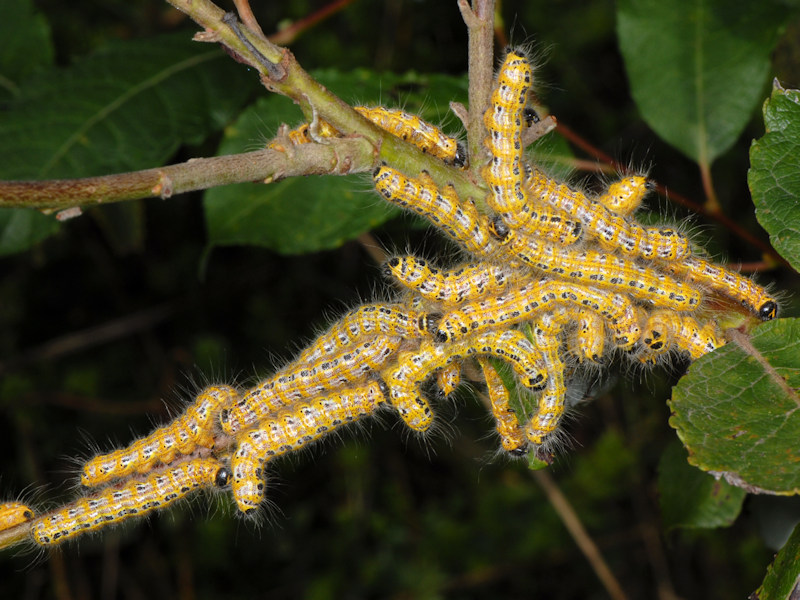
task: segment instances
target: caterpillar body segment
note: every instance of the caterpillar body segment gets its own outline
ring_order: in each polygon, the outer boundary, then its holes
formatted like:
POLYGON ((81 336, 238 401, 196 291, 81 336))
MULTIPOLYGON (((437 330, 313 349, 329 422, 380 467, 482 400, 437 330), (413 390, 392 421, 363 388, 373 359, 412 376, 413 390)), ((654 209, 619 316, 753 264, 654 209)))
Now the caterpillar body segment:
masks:
POLYGON ((578 327, 568 337, 568 346, 571 354, 577 358, 579 362, 588 361, 595 363, 601 363, 604 353, 606 332, 603 320, 596 312, 581 308, 574 317, 578 327))
MULTIPOLYGON (((395 136, 411 143, 422 151, 437 157, 447 164, 462 167, 467 163, 466 147, 457 140, 444 134, 440 129, 418 117, 401 110, 378 107, 354 106, 354 110, 382 129, 395 136)), ((287 136, 294 145, 308 144, 317 139, 339 137, 340 133, 324 120, 318 120, 317 131, 313 132, 310 124, 306 123, 288 132, 287 136)), ((275 149, 279 147, 279 142, 273 142, 267 147, 275 149)))
POLYGON ((445 397, 450 396, 457 388, 461 382, 461 362, 457 360, 451 362, 437 372, 437 386, 441 394, 445 397))
POLYGON ((124 478, 134 473, 146 473, 158 464, 170 464, 177 456, 190 454, 198 448, 213 448, 217 417, 221 410, 237 401, 239 397, 237 390, 230 386, 218 385, 205 388, 183 414, 170 423, 153 431, 150 435, 139 439, 129 446, 106 454, 97 455, 84 464, 81 475, 81 484, 89 488, 103 485, 115 479, 124 478))
POLYGON ((42 546, 53 546, 83 534, 96 531, 110 525, 120 523, 134 517, 145 515, 174 503, 198 488, 222 487, 227 484, 231 472, 216 459, 191 459, 173 467, 151 473, 145 479, 128 481, 123 486, 106 488, 90 496, 80 498, 58 510, 35 519, 31 526, 31 537, 36 544, 42 546))
POLYGON ((265 490, 263 464, 270 459, 305 446, 344 424, 360 419, 371 414, 386 401, 388 391, 383 381, 376 379, 362 386, 344 390, 337 394, 298 402, 262 421, 256 428, 243 432, 237 439, 236 449, 231 458, 232 491, 239 510, 246 513, 256 509, 263 500, 265 490))
POLYGON ((704 259, 692 256, 682 261, 668 262, 664 266, 667 271, 673 274, 684 278, 689 282, 698 284, 735 300, 764 321, 771 320, 777 316, 778 305, 776 300, 762 287, 749 278, 721 266, 715 265, 704 259))
POLYGON ((8 502, 0 503, 0 531, 4 531, 27 522, 34 518, 35 512, 29 506, 20 502, 12 501, 8 502))
POLYGON ((358 343, 378 335, 383 335, 408 339, 417 339, 431 336, 431 332, 435 325, 435 316, 422 311, 406 308, 400 305, 376 303, 363 305, 347 314, 301 353, 295 360, 293 364, 306 364, 316 362, 323 358, 351 347, 358 343))
POLYGON ((516 456, 522 456, 527 452, 528 442, 524 432, 510 403, 510 394, 498 372, 490 362, 484 358, 478 358, 487 388, 487 392, 492 412, 496 422, 496 429, 500 437, 503 449, 510 454, 516 456))
POLYGON ((568 313, 564 311, 556 311, 549 313, 545 313, 533 323, 533 343, 542 354, 547 373, 547 381, 544 389, 538 398, 536 412, 532 417, 525 428, 526 436, 530 443, 538 446, 543 444, 557 428, 559 420, 563 416, 565 407, 566 391, 564 372, 565 366, 559 352, 561 343, 559 333, 568 320, 568 313))
POLYGON ((414 290, 426 299, 447 306, 452 306, 500 292, 507 287, 512 280, 524 279, 528 276, 504 266, 497 266, 481 263, 468 264, 444 271, 433 267, 425 260, 410 255, 391 258, 386 264, 386 269, 392 277, 406 287, 414 290))
POLYGON ((462 144, 453 138, 446 135, 438 128, 414 115, 398 109, 390 109, 382 107, 371 108, 362 106, 358 106, 354 109, 381 128, 395 136, 413 144, 422 151, 437 157, 445 163, 460 167, 465 166, 467 160, 466 149, 462 144))
POLYGON ((505 327, 529 320, 538 314, 555 306, 567 306, 591 311, 604 319, 613 333, 616 345, 624 349, 630 348, 638 339, 640 332, 637 313, 632 303, 622 294, 610 293, 588 286, 571 284, 563 281, 542 279, 538 281, 533 281, 486 300, 463 304, 457 309, 443 315, 439 322, 436 339, 441 342, 457 340, 485 330, 505 327))
POLYGON ((604 206, 611 212, 624 217, 632 214, 639 208, 646 195, 656 187, 643 176, 639 175, 631 175, 623 178, 611 184, 604 193, 597 197, 597 201, 604 206))
POLYGON ((689 316, 676 314, 669 311, 654 311, 646 321, 642 338, 643 350, 639 355, 639 360, 644 363, 657 363, 658 357, 670 351, 686 352, 693 361, 727 343, 712 320, 702 325, 694 318, 689 316))
POLYGON ((390 391, 390 401, 406 424, 413 430, 423 432, 430 428, 434 419, 429 403, 422 397, 421 385, 430 373, 443 368, 453 361, 459 361, 472 357, 490 355, 508 362, 516 374, 521 384, 532 389, 541 389, 546 376, 540 354, 523 334, 516 330, 483 332, 447 345, 439 345, 427 340, 423 342, 418 350, 401 353, 397 365, 384 372, 385 381, 390 391))
POLYGON ((496 245, 489 231, 487 219, 481 215, 472 202, 462 202, 451 185, 439 189, 424 171, 418 179, 410 179, 398 171, 389 167, 383 166, 374 171, 373 177, 377 191, 387 200, 401 207, 417 213, 431 221, 438 228, 468 251, 476 255, 489 256, 495 252, 496 245))
POLYGON ((510 226, 519 227, 532 217, 528 209, 528 193, 523 185, 522 164, 523 155, 522 138, 523 121, 527 120, 526 106, 533 77, 532 70, 527 58, 511 50, 506 56, 498 74, 497 82, 491 97, 491 104, 483 116, 489 135, 485 141, 491 155, 490 161, 480 172, 492 191, 486 200, 492 209, 503 217, 510 226))
POLYGON ((654 307, 669 308, 682 312, 694 310, 699 307, 702 297, 699 291, 688 285, 647 266, 641 265, 627 258, 588 249, 580 250, 565 248, 539 241, 531 237, 521 236, 510 230, 498 218, 491 223, 494 233, 501 241, 507 252, 537 271, 576 283, 629 294, 639 300, 651 303, 654 307))
POLYGON ((646 228, 618 214, 614 214, 602 204, 586 197, 583 193, 548 178, 540 171, 534 167, 527 171, 525 183, 530 194, 579 220, 585 230, 604 248, 618 251, 628 256, 669 261, 675 261, 688 257, 691 253, 688 239, 674 229, 666 228, 646 228))
POLYGON ((220 420, 224 432, 232 435, 249 428, 272 413, 301 399, 321 396, 334 389, 353 387, 370 373, 376 371, 395 354, 402 341, 400 337, 377 336, 332 356, 323 358, 313 364, 295 363, 294 367, 283 371, 253 388, 250 392, 228 410, 222 412, 220 420))
MULTIPOLYGON (((517 220, 517 225, 514 226, 520 233, 538 237, 546 241, 565 246, 573 245, 582 239, 582 226, 580 222, 571 218, 563 211, 546 206, 540 202, 531 199, 524 210, 530 215, 522 221, 517 220)), ((511 227, 511 222, 505 218, 506 223, 511 227)))

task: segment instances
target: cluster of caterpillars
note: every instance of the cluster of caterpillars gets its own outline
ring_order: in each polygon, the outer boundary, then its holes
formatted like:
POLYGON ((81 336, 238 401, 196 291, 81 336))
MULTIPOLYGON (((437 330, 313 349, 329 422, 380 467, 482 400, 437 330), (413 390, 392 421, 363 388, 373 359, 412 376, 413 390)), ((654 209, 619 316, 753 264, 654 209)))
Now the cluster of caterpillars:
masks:
MULTIPOLYGON (((513 455, 548 447, 565 409, 567 368, 577 363, 599 363, 619 349, 640 363, 653 363, 672 352, 695 359, 726 343, 708 308, 713 300, 728 298, 764 320, 776 317, 776 300, 753 281, 693 254, 689 240, 676 229, 642 226, 632 216, 650 187, 643 176, 627 176, 595 198, 549 178, 524 157, 522 134, 538 117, 528 106, 533 73, 526 56, 511 50, 504 58, 485 117, 489 162, 480 170, 490 211, 483 212, 471 201, 462 201, 453 186, 438 187, 425 172, 409 176, 384 165, 374 172, 375 187, 384 199, 423 216, 460 246, 470 259, 450 269, 440 269, 415 256, 393 257, 385 264, 386 273, 405 290, 395 301, 362 305, 344 316, 280 371, 246 391, 223 385, 205 388, 179 418, 123 449, 91 458, 82 468, 81 483, 88 492, 60 509, 38 516, 21 502, 0 505, 0 531, 27 522, 35 544, 49 546, 167 506, 197 489, 229 487, 240 512, 256 512, 266 493, 265 467, 273 458, 299 449, 343 425, 367 417, 383 407, 393 409, 414 432, 426 432, 435 418, 424 389, 433 376, 443 397, 460 385, 462 363, 477 358, 503 449, 513 455), (511 395, 517 388, 497 368, 507 363, 521 390, 530 390, 533 403, 528 415, 514 410, 511 395)), ((391 134, 400 137, 455 168, 467 168, 464 147, 432 125, 397 109, 357 107, 357 111, 391 134)), ((339 135, 323 121, 290 132, 271 145, 275 150, 339 135)))

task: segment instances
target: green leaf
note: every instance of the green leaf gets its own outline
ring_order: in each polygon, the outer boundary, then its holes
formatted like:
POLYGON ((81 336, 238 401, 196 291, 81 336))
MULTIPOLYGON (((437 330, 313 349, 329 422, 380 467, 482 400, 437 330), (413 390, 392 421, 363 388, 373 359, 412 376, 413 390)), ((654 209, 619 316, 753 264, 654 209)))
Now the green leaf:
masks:
POLYGON ((54 53, 50 37, 50 30, 46 20, 34 12, 32 0, 4 0, 0 5, 0 68, 0 101, 7 101, 20 93, 20 84, 23 78, 38 70, 52 65, 54 53))
POLYGON ((45 239, 58 230, 59 224, 54 217, 44 215, 34 210, 22 209, 1 209, 0 214, 0 255, 7 255, 27 250, 33 245, 45 239))
POLYGON ((789 539, 776 556, 773 562, 769 567, 762 585, 755 592, 749 596, 749 600, 796 600, 800 595, 800 525, 797 525, 789 539))
POLYGON ((658 482, 659 496, 663 523, 667 530, 681 527, 712 528, 730 525, 739 514, 746 492, 693 467, 687 461, 687 453, 681 444, 676 441, 667 447, 659 464, 658 482))
MULTIPOLYGON (((210 245, 249 244, 263 246, 285 254, 295 254, 335 248, 397 215, 400 211, 384 202, 373 191, 371 182, 366 175, 343 176, 294 177, 271 185, 240 184, 208 190, 204 203, 210 245)), ((444 130, 458 130, 459 124, 447 116, 448 101, 466 96, 466 84, 462 78, 410 74, 400 77, 392 74, 378 76, 371 72, 360 70, 345 74, 335 71, 325 70, 313 74, 318 80, 342 98, 352 104, 402 106, 426 119, 438 124, 445 120, 444 130)), ((219 149, 221 155, 251 150, 263 145, 282 123, 293 125, 305 121, 298 109, 284 97, 263 97, 226 130, 226 135, 219 149)))
MULTIPOLYGON (((50 71, 28 80, 17 96, 0 115, 0 177, 7 179, 75 178, 150 168, 164 164, 182 143, 198 143, 227 123, 257 87, 257 78, 243 68, 231 65, 229 57, 218 49, 209 49, 188 40, 186 33, 156 39, 117 43, 81 60, 72 67, 50 71)), ((23 217, 19 210, 2 209, 0 220, 4 225, 2 252, 23 251, 59 229, 54 218, 35 213, 23 217)))
POLYGON ((619 0, 617 12, 618 37, 634 99, 645 120, 660 137, 697 162, 709 165, 730 147, 743 130, 757 104, 770 70, 770 55, 791 12, 785 5, 771 1, 727 0, 619 0))
POLYGON ((784 90, 776 81, 771 96, 765 103, 763 109, 766 133, 752 144, 750 152, 751 167, 748 173, 748 182, 756 208, 756 217, 769 234, 772 245, 796 269, 800 268, 800 173, 800 90, 784 90))
POLYGON ((689 451, 689 462, 704 470, 720 474, 728 481, 749 491, 788 495, 800 493, 800 398, 797 393, 800 383, 800 319, 782 319, 762 324, 754 330, 751 338, 738 333, 739 343, 732 342, 692 364, 687 374, 674 389, 670 405, 672 412, 670 422, 689 451))
POLYGON ((222 127, 242 105, 256 86, 254 74, 230 62, 230 58, 217 48, 210 49, 187 40, 186 33, 154 39, 117 43, 81 60, 71 67, 46 73, 27 82, 20 95, 0 116, 0 176, 7 179, 40 179, 84 177, 161 166, 183 143, 198 143, 211 132, 222 127))

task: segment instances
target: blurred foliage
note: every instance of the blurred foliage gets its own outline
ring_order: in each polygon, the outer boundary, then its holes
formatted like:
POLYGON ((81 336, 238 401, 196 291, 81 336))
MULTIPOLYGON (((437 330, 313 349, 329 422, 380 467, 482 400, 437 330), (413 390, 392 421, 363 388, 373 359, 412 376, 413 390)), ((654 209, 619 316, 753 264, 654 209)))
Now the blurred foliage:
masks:
MULTIPOLYGON (((0 563, 0 597, 64 597, 64 583, 76 597, 224 598, 351 598, 606 597, 603 589, 523 464, 500 460, 485 409, 468 390, 452 405, 443 406, 439 432, 422 441, 410 436, 391 414, 271 468, 270 498, 275 505, 261 528, 235 518, 229 506, 208 510, 205 501, 79 543, 47 562, 5 555, 0 563)), ((283 256, 259 247, 217 247, 210 252, 201 193, 89 211, 25 253, 2 259, 4 276, 0 281, 0 438, 2 489, 10 498, 33 483, 27 495, 39 503, 71 494, 77 458, 143 432, 208 380, 249 380, 286 360, 326 322, 360 300, 387 293, 378 268, 357 243, 301 256, 283 256)), ((661 540, 656 471, 666 448, 675 439, 665 402, 684 365, 676 363, 668 372, 634 372, 632 378, 612 375, 633 370, 628 364, 613 365, 602 374, 579 373, 588 402, 578 407, 567 426, 572 448, 564 449, 552 472, 631 598, 654 597, 654 590, 673 588, 681 598, 742 597, 759 586, 773 553, 758 536, 758 505, 747 497, 740 517, 727 529, 670 531, 661 540)), ((541 60, 539 97, 558 119, 614 157, 649 169, 653 178, 695 200, 704 197, 696 165, 655 136, 633 103, 616 37, 615 5, 608 0, 537 3, 505 0, 501 7, 512 44, 529 44, 541 60)), ((463 81, 466 64, 466 32, 454 2, 388 0, 355 3, 302 35, 291 47, 306 69, 328 69, 339 78, 355 72, 439 74, 463 81)), ((20 33, 13 58, 1 55, 4 110, 52 61, 62 69, 76 69, 129 39, 145 46, 177 31, 188 39, 197 28, 159 0, 39 1, 33 22, 29 1, 13 0, 0 9, 3 31, 20 33)), ((219 83, 200 86, 230 107, 211 115, 211 105, 201 109, 184 134, 146 136, 164 147, 149 160, 172 162, 216 154, 225 130, 237 122, 246 103, 271 103, 245 67, 222 58, 219 83)), ((760 236, 746 182, 749 141, 763 134, 762 120, 753 112, 731 149, 717 159, 712 169, 723 211, 760 236)), ((373 233, 382 247, 451 256, 448 246, 429 230, 408 229, 409 217, 389 220, 373 233)), ((759 260, 761 254, 718 226, 693 217, 711 253, 744 262, 759 260)), ((266 32, 325 7, 325 0, 252 4, 266 32)), ((789 89, 800 84, 800 36, 782 36, 771 71, 789 89)), ((390 91, 390 104, 418 103, 445 121, 446 99, 426 87, 395 88, 377 81, 368 87, 390 91)), ((284 120, 295 125, 303 116, 285 100, 286 110, 261 109, 254 117, 262 129, 243 142, 257 148, 284 120)), ((760 277, 786 290, 797 289, 797 276, 785 268, 760 277)), ((649 207, 682 222, 687 211, 653 196, 649 207)), ((59 90, 44 98, 41 119, 58 114, 59 90)), ((358 194, 370 198, 366 177, 352 184, 358 194)), ((133 158, 108 149, 101 158, 125 162, 133 158)), ((188 55, 208 53, 208 46, 188 44, 188 55)), ((790 297, 782 314, 798 314, 790 297)), ((158 118, 141 113, 142 127, 158 118)), ((119 74, 125 75, 127 58, 120 57, 119 74)), ((798 499, 778 498, 787 507, 798 499)), ((8 142, 1 150, 15 158, 8 142)))

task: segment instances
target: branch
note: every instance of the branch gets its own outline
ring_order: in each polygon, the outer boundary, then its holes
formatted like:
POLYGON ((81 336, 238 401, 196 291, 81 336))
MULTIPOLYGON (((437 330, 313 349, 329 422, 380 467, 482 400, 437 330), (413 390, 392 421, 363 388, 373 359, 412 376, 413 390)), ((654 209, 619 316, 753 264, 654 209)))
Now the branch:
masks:
POLYGON ((485 162, 479 158, 485 155, 484 140, 487 134, 483 119, 484 114, 489 105, 493 81, 493 32, 494 0, 473 0, 474 9, 469 6, 466 0, 458 0, 458 6, 468 30, 469 38, 469 108, 468 131, 468 149, 472 172, 477 174, 479 166, 485 162))
POLYGON ((339 175, 372 170, 374 147, 364 139, 358 138, 331 139, 329 144, 306 144, 282 151, 269 149, 220 157, 191 159, 187 163, 128 173, 79 179, 39 181, 0 181, 0 207, 26 207, 44 210, 58 210, 78 206, 86 206, 152 197, 168 198, 176 194, 228 184, 256 181, 273 182, 291 176, 314 174, 335 174, 339 175))
POLYGON ((480 209, 484 209, 485 187, 480 187, 470 173, 446 165, 436 158, 422 152, 414 146, 378 128, 308 75, 288 50, 278 47, 240 23, 233 13, 227 13, 208 0, 167 0, 174 6, 187 14, 205 29, 194 36, 197 41, 219 43, 236 59, 259 72, 262 83, 270 90, 287 96, 309 109, 306 114, 316 114, 349 138, 326 140, 325 144, 309 144, 277 150, 265 150, 232 156, 194 160, 178 165, 129 173, 74 180, 0 182, 0 207, 29 207, 44 210, 54 210, 157 196, 167 198, 177 193, 248 181, 273 181, 289 176, 319 174, 341 174, 370 171, 383 162, 409 174, 427 171, 439 186, 453 184, 461 198, 474 200, 480 209))

